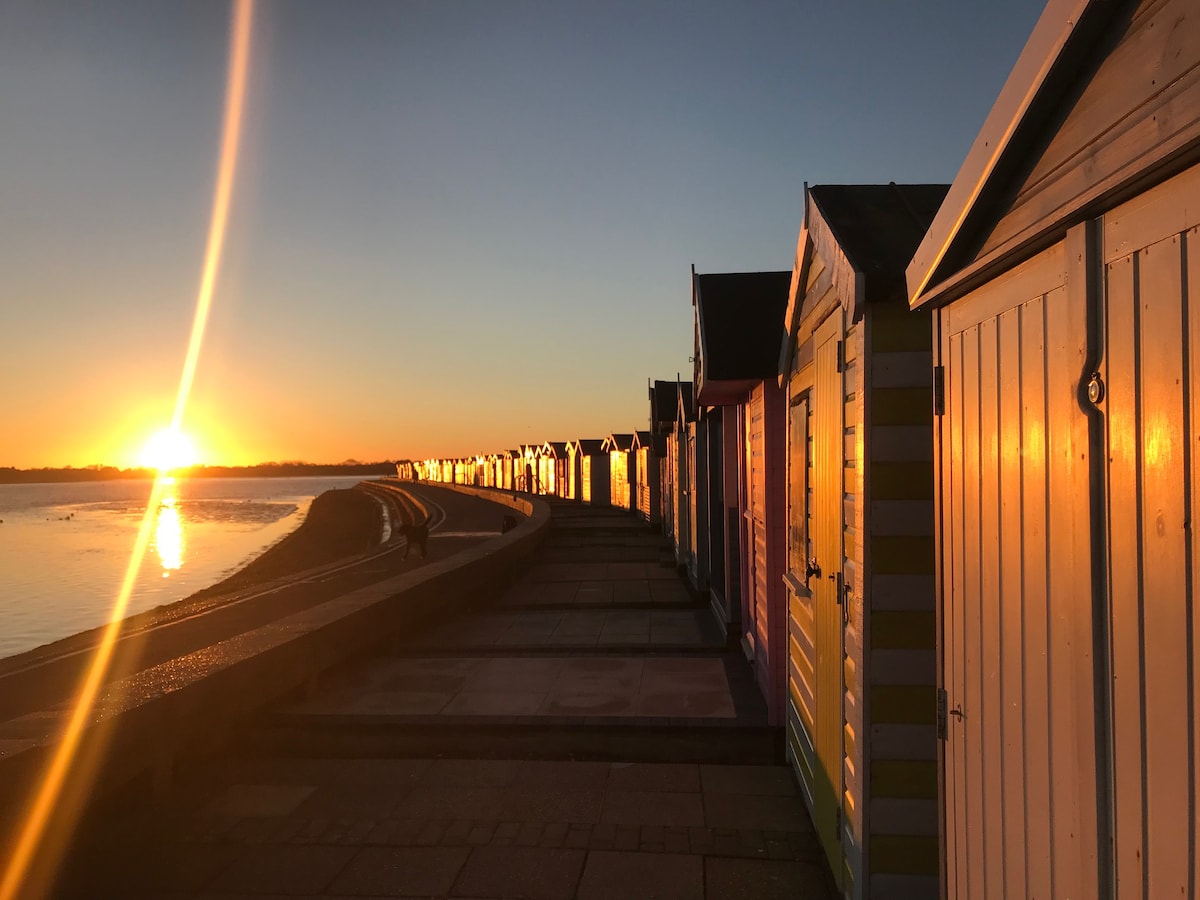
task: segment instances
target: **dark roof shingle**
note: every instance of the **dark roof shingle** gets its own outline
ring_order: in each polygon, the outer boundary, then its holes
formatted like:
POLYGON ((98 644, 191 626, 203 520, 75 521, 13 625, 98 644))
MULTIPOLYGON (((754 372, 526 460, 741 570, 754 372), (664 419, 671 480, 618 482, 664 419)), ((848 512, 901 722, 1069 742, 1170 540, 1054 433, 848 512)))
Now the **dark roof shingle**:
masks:
POLYGON ((785 336, 784 317, 788 301, 792 273, 787 271, 696 275, 696 296, 703 377, 706 382, 768 378, 777 374, 780 348, 785 336))

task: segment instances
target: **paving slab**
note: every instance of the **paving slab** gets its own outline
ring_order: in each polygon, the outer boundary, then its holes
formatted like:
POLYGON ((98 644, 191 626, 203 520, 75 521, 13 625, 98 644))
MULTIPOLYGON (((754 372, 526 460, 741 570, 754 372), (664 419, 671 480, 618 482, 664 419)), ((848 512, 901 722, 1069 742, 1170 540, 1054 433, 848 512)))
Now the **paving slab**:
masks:
POLYGON ((589 854, 577 895, 580 900, 612 900, 619 897, 625 900, 692 900, 704 896, 704 876, 702 859, 696 856, 664 853, 648 854, 635 852, 602 851, 589 854))
POLYGON ((727 900, 803 900, 828 896, 828 876, 821 866, 809 862, 785 860, 707 857, 705 861, 705 877, 707 896, 727 900))
POLYGON ((674 569, 643 558, 661 553, 661 540, 628 514, 560 505, 545 555, 494 604, 417 634, 322 677, 306 696, 289 698, 249 723, 239 742, 212 757, 188 763, 166 797, 126 803, 91 826, 63 874, 64 896, 173 900, 389 897, 486 898, 774 898, 830 900, 837 895, 790 768, 772 754, 762 766, 697 761, 742 758, 724 742, 762 733, 777 741, 747 662, 717 638, 705 604, 692 596, 674 569), (413 750, 434 734, 440 758, 413 750))
POLYGON ((665 657, 649 656, 547 657, 495 656, 488 658, 375 657, 328 678, 312 696, 280 706, 280 714, 329 717, 372 715, 379 717, 443 716, 448 717, 578 717, 705 718, 739 720, 724 657, 665 657), (398 689, 407 683, 412 689, 398 689))
POLYGON ((471 851, 466 848, 452 847, 363 847, 348 863, 330 887, 332 891, 357 896, 411 897, 432 896, 444 896, 450 892, 461 873, 471 851))
POLYGON ((483 847, 474 849, 453 891, 453 897, 518 897, 533 900, 571 900, 575 895, 577 883, 587 855, 582 850, 568 849, 501 847, 483 847))

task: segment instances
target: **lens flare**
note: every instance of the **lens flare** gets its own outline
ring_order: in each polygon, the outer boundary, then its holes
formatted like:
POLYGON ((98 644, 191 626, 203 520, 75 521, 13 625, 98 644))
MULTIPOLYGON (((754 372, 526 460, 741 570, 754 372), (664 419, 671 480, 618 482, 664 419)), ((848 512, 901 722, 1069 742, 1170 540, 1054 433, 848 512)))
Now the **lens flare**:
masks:
MULTIPOLYGON (((87 775, 77 755, 84 732, 92 718, 95 702, 106 677, 131 593, 149 545, 170 479, 161 470, 153 485, 125 575, 109 619, 81 686, 63 733, 34 798, 0 883, 0 900, 9 900, 41 891, 29 885, 33 871, 37 879, 48 878, 72 828, 86 792, 74 788, 87 775), (68 775, 72 780, 72 790, 66 793, 68 775)), ((253 0, 236 0, 232 25, 222 139, 209 233, 193 323, 170 430, 180 432, 200 353, 220 263, 237 160, 249 59, 253 0)), ((90 765, 97 765, 96 754, 89 754, 90 765)))

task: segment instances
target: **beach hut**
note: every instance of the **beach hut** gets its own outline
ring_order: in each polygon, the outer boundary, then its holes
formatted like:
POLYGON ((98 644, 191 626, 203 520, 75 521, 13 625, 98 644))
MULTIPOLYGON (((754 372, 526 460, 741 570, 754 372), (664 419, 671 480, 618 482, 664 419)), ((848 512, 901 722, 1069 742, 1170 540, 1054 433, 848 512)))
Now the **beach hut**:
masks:
POLYGON ((665 454, 666 446, 665 436, 654 436, 648 431, 635 431, 631 452, 635 458, 636 482, 634 488, 634 506, 640 517, 652 527, 658 528, 661 524, 661 498, 660 461, 665 454))
POLYGON ((609 455, 610 469, 610 499, 613 506, 625 509, 632 509, 633 494, 632 489, 636 482, 636 458, 632 453, 633 433, 614 433, 604 440, 603 449, 609 455))
POLYGON ((568 444, 568 452, 572 459, 571 470, 577 480, 575 498, 585 503, 603 506, 610 504, 610 460, 602 439, 580 439, 568 444))
POLYGON ((692 467, 689 457, 689 429, 694 427, 695 415, 693 399, 693 382, 677 382, 676 420, 672 432, 668 437, 668 461, 671 471, 671 500, 673 511, 674 532, 672 537, 677 565, 682 572, 689 572, 694 568, 693 537, 690 512, 691 476, 692 467))
POLYGON ((522 444, 521 449, 521 455, 518 464, 517 477, 520 490, 531 493, 540 493, 540 477, 539 464, 541 444, 522 444))
POLYGON ((659 520, 661 533, 669 539, 673 536, 672 468, 669 462, 669 438, 674 430, 677 415, 678 395, 678 382, 656 380, 648 385, 650 408, 650 433, 659 443, 660 450, 659 479, 659 520))
POLYGON ((784 337, 783 315, 788 296, 790 272, 697 274, 693 270, 695 401, 699 426, 695 471, 707 473, 693 506, 695 520, 704 526, 696 531, 701 544, 696 556, 715 616, 726 634, 739 634, 752 661, 774 723, 782 722, 782 675, 785 652, 779 638, 769 639, 769 621, 782 633, 782 573, 784 401, 778 382, 779 351, 784 337), (730 573, 740 583, 730 587, 730 573))
POLYGON ((787 341, 781 358, 787 415, 787 512, 783 562, 786 604, 779 620, 779 647, 788 649, 778 689, 786 701, 787 748, 835 876, 849 897, 939 897, 935 709, 936 634, 934 616, 932 343, 930 315, 908 312, 904 269, 946 195, 947 185, 820 185, 807 190, 786 315, 787 341))
POLYGON ((566 473, 568 463, 567 442, 553 442, 547 441, 541 449, 542 481, 544 492, 556 496, 565 496, 567 478, 566 473))
POLYGON ((1048 4, 907 271, 911 306, 934 314, 937 358, 938 572, 945 868, 950 896, 1196 897, 1198 888, 1195 816, 1198 786, 1196 580, 1198 354, 1191 341, 1200 334, 1200 15, 1195 0, 1055 2, 1048 4))
POLYGON ((500 462, 503 481, 502 485, 505 490, 513 491, 518 489, 518 483, 517 478, 520 467, 521 453, 520 449, 510 449, 500 452, 500 462))

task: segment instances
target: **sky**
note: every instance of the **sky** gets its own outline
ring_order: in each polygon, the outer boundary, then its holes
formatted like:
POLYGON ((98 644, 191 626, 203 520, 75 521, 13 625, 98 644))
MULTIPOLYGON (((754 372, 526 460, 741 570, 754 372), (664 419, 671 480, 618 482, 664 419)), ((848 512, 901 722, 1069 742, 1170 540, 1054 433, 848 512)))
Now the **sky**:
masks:
MULTIPOLYGON (((297 460, 319 463, 474 455, 533 442, 594 438, 647 426, 647 379, 690 378, 693 319, 689 273, 791 269, 801 220, 804 183, 950 182, 1042 11, 1042 0, 800 0, 761 2, 357 0, 260 0, 254 11, 245 115, 222 264, 184 426, 204 463, 234 465, 297 460)), ((214 0, 0 1, 0 467, 135 465, 147 440, 170 421, 195 309, 216 182, 230 45, 231 6, 214 0)))

